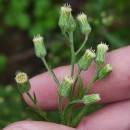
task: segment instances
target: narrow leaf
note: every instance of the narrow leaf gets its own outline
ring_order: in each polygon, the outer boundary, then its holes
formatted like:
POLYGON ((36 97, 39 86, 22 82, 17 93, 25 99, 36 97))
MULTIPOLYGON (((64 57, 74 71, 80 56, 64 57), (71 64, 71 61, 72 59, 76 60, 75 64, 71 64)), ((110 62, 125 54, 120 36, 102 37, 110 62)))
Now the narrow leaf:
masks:
POLYGON ((77 94, 76 99, 82 99, 82 98, 84 95, 83 83, 81 78, 80 77, 79 75, 78 80, 78 90, 77 94))
POLYGON ((35 120, 40 121, 45 121, 45 118, 39 113, 38 112, 36 109, 33 109, 28 107, 27 110, 28 114, 35 120))
POLYGON ((33 92, 33 95, 34 103, 37 104, 37 100, 35 92, 33 92))

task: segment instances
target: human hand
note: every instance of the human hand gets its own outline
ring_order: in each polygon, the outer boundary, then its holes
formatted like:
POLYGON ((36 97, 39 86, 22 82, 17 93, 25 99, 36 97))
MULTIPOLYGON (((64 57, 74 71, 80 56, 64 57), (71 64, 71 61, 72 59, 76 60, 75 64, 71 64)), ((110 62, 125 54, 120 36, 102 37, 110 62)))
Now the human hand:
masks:
MULTIPOLYGON (((90 90, 89 93, 99 93, 101 97, 101 101, 98 103, 108 103, 109 105, 91 114, 83 119, 77 128, 79 130, 130 130, 130 46, 128 46, 108 53, 107 56, 107 63, 109 63, 112 65, 113 69, 112 73, 105 79, 103 80, 97 81, 90 90)), ((58 109, 58 103, 57 86, 56 84, 49 73, 47 72, 48 73, 41 74, 35 77, 30 80, 31 84, 31 92, 35 91, 35 92, 37 96, 39 106, 47 110, 54 110, 58 109)), ((63 130, 76 130, 73 128, 57 124, 44 122, 40 121, 21 121, 12 124, 3 129, 4 130, 53 130, 58 130, 56 129, 63 130)), ((63 66, 65 67, 60 67, 54 70, 59 80, 62 81, 62 78, 70 72, 70 67, 68 66, 63 66)), ((92 65, 88 71, 81 74, 84 83, 84 87, 89 82, 93 74, 94 70, 94 65, 92 65)), ((24 98, 27 103, 31 106, 32 106, 32 104, 30 100, 24 94, 24 98)), ((75 66, 75 70, 76 72, 76 68, 75 66)))

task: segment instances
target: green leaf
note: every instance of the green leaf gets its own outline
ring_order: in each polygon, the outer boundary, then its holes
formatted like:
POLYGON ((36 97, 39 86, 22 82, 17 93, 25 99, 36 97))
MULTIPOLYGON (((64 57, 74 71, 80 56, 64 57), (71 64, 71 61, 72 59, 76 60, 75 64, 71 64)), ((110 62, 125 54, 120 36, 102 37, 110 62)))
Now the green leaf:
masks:
POLYGON ((84 95, 83 83, 81 78, 80 77, 79 75, 78 80, 78 90, 77 94, 76 99, 82 99, 82 98, 84 95))
POLYGON ((73 118, 72 122, 71 120, 70 126, 75 128, 83 118, 85 116, 88 109, 88 106, 84 106, 82 110, 77 114, 75 118, 73 118))
POLYGON ((43 115, 40 114, 42 113, 39 113, 36 109, 28 108, 27 107, 27 111, 30 116, 35 120, 40 121, 45 121, 45 117, 44 119, 43 115))
POLYGON ((37 100, 35 92, 33 92, 33 95, 34 103, 37 104, 37 100))

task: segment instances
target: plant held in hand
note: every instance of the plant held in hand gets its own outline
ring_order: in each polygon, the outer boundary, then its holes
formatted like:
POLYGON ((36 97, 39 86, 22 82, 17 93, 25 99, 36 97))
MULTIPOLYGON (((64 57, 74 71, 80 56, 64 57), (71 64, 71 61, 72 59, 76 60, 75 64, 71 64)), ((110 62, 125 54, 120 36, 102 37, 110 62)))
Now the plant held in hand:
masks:
MULTIPOLYGON (((44 44, 44 40, 42 36, 38 35, 33 38, 34 45, 35 51, 36 56, 42 60, 45 66, 49 72, 52 76, 58 87, 58 92, 57 92, 59 99, 58 97, 59 112, 61 119, 61 124, 68 125, 66 126, 76 127, 84 116, 85 116, 89 106, 100 100, 101 98, 99 94, 88 94, 88 91, 97 80, 103 79, 107 77, 111 72, 112 70, 112 66, 108 64, 104 66, 105 62, 106 54, 108 50, 108 46, 104 43, 102 43, 98 44, 96 53, 91 49, 86 49, 85 53, 83 55, 80 59, 76 60, 77 57, 76 57, 83 48, 84 47, 89 35, 91 31, 91 28, 88 22, 87 17, 84 13, 80 13, 77 17, 77 21, 79 22, 81 32, 84 36, 85 38, 82 44, 79 49, 75 52, 74 45, 74 39, 73 35, 74 31, 76 28, 76 23, 71 13, 72 11, 71 6, 67 4, 66 4, 61 7, 59 22, 59 24, 62 33, 68 41, 70 46, 71 56, 71 70, 70 74, 69 74, 63 78, 62 82, 60 82, 55 74, 48 64, 46 60, 46 58, 47 52, 44 44), (88 70, 92 63, 93 61, 95 65, 96 66, 94 75, 91 81, 87 85, 87 86, 83 88, 82 80, 80 76, 80 74, 84 71, 88 70), (84 104, 84 105, 80 111, 75 115, 74 114, 75 109, 74 105, 80 103, 84 104), (78 72, 75 76, 74 74, 74 67, 76 63, 78 67, 78 72), (63 99, 66 98, 67 102, 63 108, 63 99), (78 84, 78 90, 76 86, 76 85, 78 84), (77 90, 77 93, 74 92, 77 90), (78 61, 77 63, 75 62, 78 61)), ((17 74, 15 79, 17 83, 19 89, 21 93, 23 93, 27 94, 35 106, 35 109, 29 108, 29 110, 34 117, 38 120, 50 121, 49 120, 46 112, 40 109, 37 103, 37 100, 35 92, 34 92, 32 96, 29 92, 31 86, 29 82, 28 77, 25 73, 21 72, 17 74)))

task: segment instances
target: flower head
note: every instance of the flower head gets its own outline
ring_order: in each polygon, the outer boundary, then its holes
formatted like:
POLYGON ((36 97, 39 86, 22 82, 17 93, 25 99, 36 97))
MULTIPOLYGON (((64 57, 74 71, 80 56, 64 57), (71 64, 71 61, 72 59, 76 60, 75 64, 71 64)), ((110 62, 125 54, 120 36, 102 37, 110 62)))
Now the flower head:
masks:
POLYGON ((65 76, 63 79, 63 80, 59 89, 59 91, 58 91, 60 96, 67 97, 69 95, 73 82, 74 84, 74 79, 73 78, 69 76, 65 76))
POLYGON ((22 84, 26 82, 27 82, 28 78, 27 74, 23 72, 19 72, 16 76, 15 79, 17 83, 22 84))
POLYGON ((103 79, 107 77, 112 71, 112 66, 109 64, 105 65, 98 73, 98 77, 99 79, 103 79))
POLYGON ((77 20, 79 21, 80 28, 82 33, 86 36, 88 36, 91 31, 91 28, 89 24, 87 19, 87 15, 83 13, 81 13, 77 16, 77 20))
POLYGON ((43 43, 43 38, 44 37, 40 36, 40 34, 36 35, 38 36, 34 36, 33 41, 36 45, 37 44, 43 43))
POLYGON ((37 57, 41 58, 46 56, 47 53, 45 48, 44 43, 43 37, 38 34, 37 36, 34 36, 33 40, 35 49, 35 53, 37 57))
POLYGON ((67 3, 65 4, 61 7, 61 13, 71 13, 72 9, 71 6, 67 3))
POLYGON ((64 79, 65 82, 71 85, 72 84, 74 83, 74 79, 73 78, 69 76, 65 76, 64 79))
POLYGON ((81 58, 78 62, 78 66, 80 70, 87 70, 96 56, 93 50, 91 49, 87 49, 83 56, 81 58))
POLYGON ((31 85, 30 87, 30 82, 29 82, 27 74, 23 72, 20 72, 16 75, 15 80, 16 82, 19 90, 22 94, 23 93, 29 92, 31 85))
POLYGON ((100 94, 92 94, 88 95, 85 95, 82 100, 85 105, 93 104, 94 103, 100 100, 101 99, 99 95, 100 94))
POLYGON ((58 23, 60 27, 63 34, 66 34, 64 33, 72 31, 73 33, 74 29, 75 31, 76 25, 75 21, 71 13, 72 10, 70 5, 68 4, 64 4, 61 8, 60 16, 59 21, 59 23, 58 23))
POLYGON ((97 47, 96 57, 95 62, 96 60, 96 63, 100 65, 105 63, 106 53, 107 52, 109 48, 108 49, 108 45, 106 45, 106 44, 101 42, 97 47))
POLYGON ((108 45, 105 44, 107 43, 100 42, 102 43, 98 44, 97 49, 102 51, 107 52, 109 48, 108 49, 108 45))
POLYGON ((77 19, 78 20, 81 22, 87 21, 87 15, 83 13, 79 13, 81 14, 78 14, 77 19))

